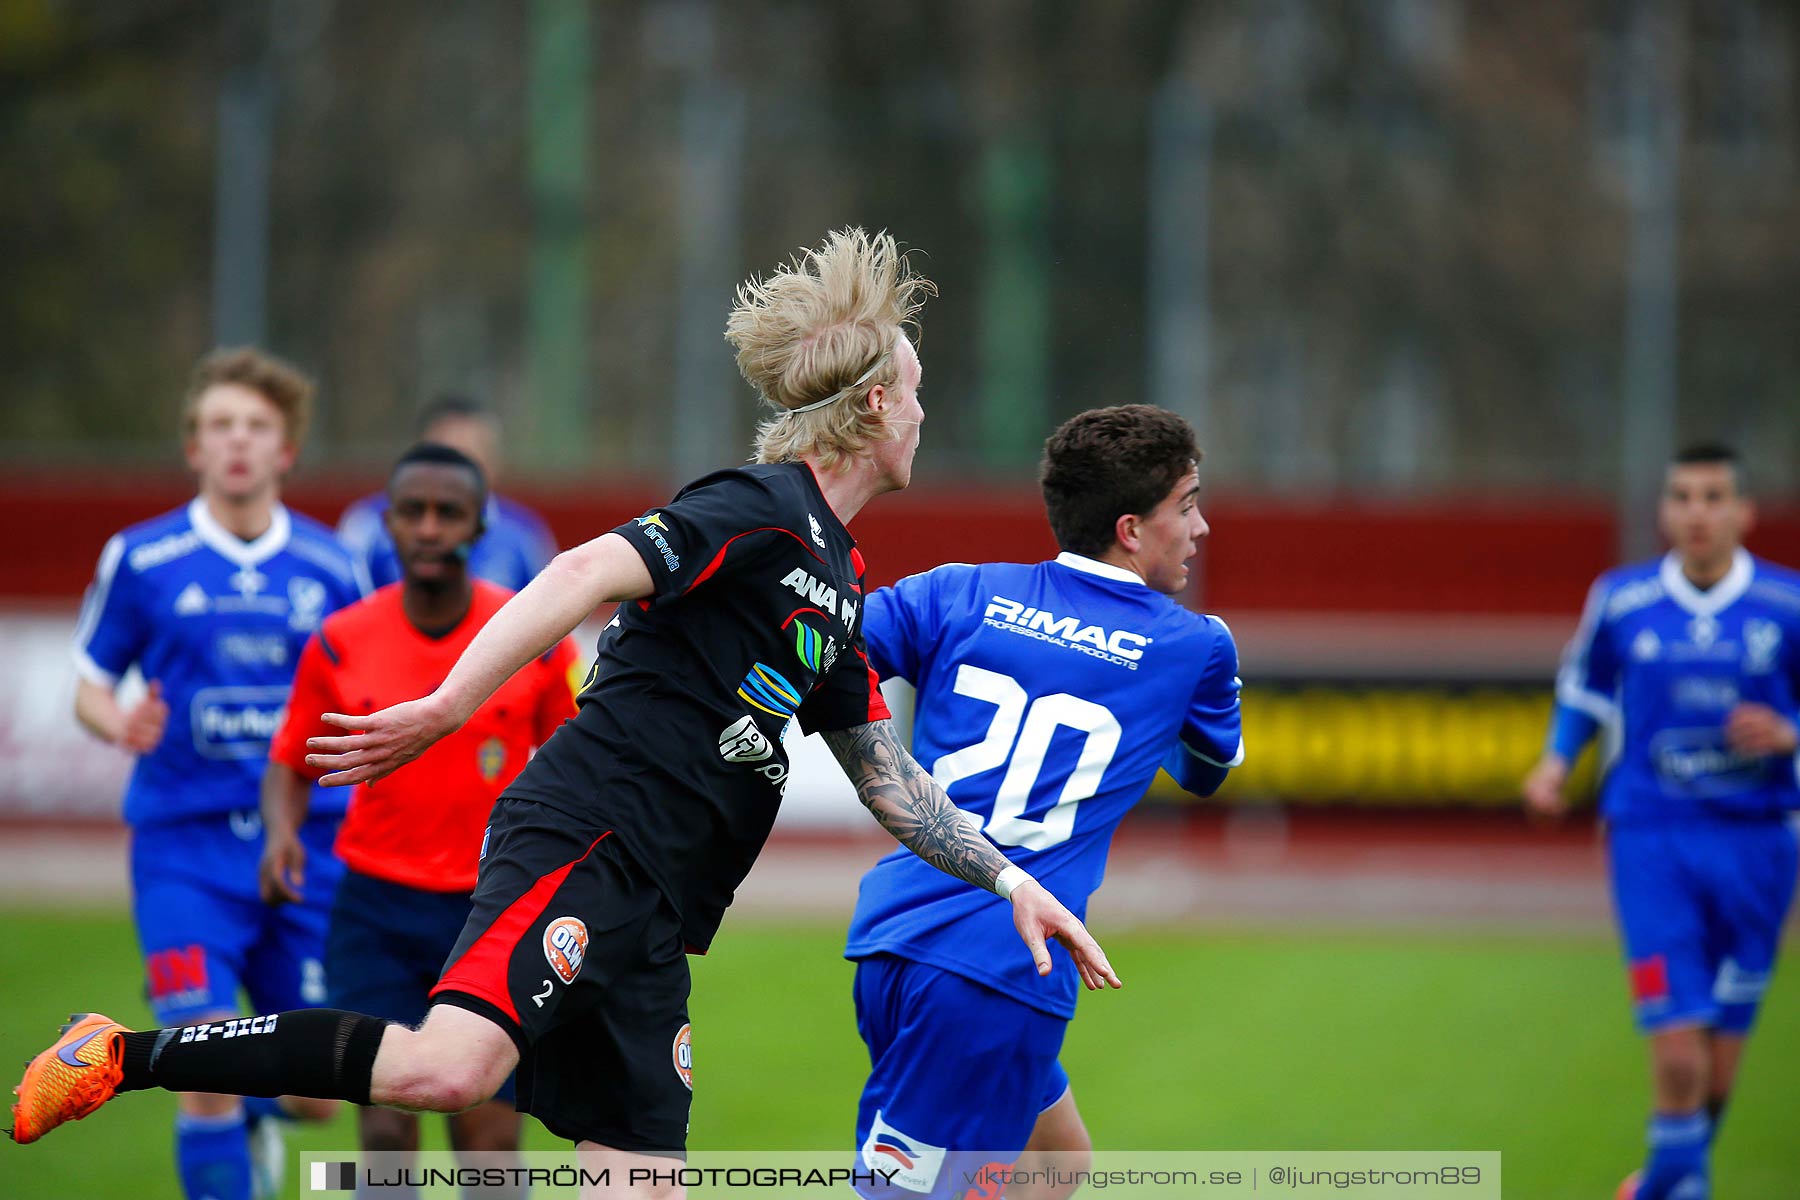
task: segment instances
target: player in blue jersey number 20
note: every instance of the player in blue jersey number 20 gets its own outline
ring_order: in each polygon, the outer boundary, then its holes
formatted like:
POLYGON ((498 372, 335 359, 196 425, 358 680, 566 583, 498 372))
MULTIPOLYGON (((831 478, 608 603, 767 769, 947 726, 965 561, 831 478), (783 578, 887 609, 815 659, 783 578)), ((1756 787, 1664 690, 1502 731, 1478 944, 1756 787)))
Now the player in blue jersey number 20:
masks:
MULTIPOLYGON (((1082 412, 1047 441, 1041 478, 1050 523, 1063 554, 1036 564, 945 565, 871 595, 864 629, 871 666, 884 677, 901 676, 919 689, 912 750, 963 812, 1019 868, 1044 883, 1079 915, 1101 881, 1113 830, 1164 765, 1185 789, 1208 796, 1242 758, 1236 648, 1223 621, 1189 611, 1170 598, 1187 587, 1189 562, 1208 528, 1197 506, 1197 448, 1188 423, 1156 407, 1135 405, 1082 412)), ((1007 906, 902 852, 888 855, 863 879, 846 954, 856 962, 856 1016, 873 1064, 859 1107, 857 1133, 863 1165, 887 1172, 908 1195, 961 1196, 984 1165, 1012 1163, 1024 1151, 1061 1151, 1057 1166, 1081 1166, 1091 1145, 1058 1056, 1077 993, 1076 966, 1060 954, 1047 981, 1008 948, 1015 936, 1007 906)), ((1016 1179, 1006 1195, 1044 1198, 1069 1190, 1016 1179)))
POLYGON ((1561 815, 1568 768, 1597 729, 1605 728, 1608 761, 1600 794, 1615 909, 1623 938, 1637 1026, 1648 1037, 1655 1089, 1646 1164, 1619 1189, 1625 1200, 1704 1200, 1710 1193, 1710 1147, 1771 970, 1796 880, 1796 840, 1789 816, 1800 800, 1796 730, 1800 693, 1800 575, 1751 556, 1739 544, 1754 517, 1738 461, 1729 448, 1707 445, 1683 451, 1668 468, 1659 521, 1673 549, 1660 560, 1616 568, 1597 579, 1557 681, 1555 713, 1547 751, 1524 782, 1525 802, 1534 813, 1561 815))

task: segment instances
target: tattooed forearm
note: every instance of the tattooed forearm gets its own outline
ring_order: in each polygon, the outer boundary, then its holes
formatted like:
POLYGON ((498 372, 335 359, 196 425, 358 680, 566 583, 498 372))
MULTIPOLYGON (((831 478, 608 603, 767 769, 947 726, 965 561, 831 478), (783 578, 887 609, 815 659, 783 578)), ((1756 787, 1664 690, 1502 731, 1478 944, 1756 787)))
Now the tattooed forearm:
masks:
POLYGON ((992 890, 997 877, 1009 863, 898 742, 891 723, 884 720, 841 731, 825 732, 822 736, 858 792, 860 800, 895 838, 936 868, 986 890, 992 890))

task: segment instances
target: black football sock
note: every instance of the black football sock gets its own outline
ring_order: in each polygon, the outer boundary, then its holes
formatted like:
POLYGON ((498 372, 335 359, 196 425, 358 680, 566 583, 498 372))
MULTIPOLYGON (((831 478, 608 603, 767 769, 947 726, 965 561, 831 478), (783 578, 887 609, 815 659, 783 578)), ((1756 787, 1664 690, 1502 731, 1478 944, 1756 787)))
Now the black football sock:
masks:
POLYGON ((252 1018, 234 1018, 208 1023, 116 1035, 122 1041, 122 1079, 117 1091, 157 1088, 180 1092, 203 1092, 265 1097, 285 1095, 341 1099, 368 1105, 374 1062, 387 1021, 341 1010, 305 1009, 252 1018))

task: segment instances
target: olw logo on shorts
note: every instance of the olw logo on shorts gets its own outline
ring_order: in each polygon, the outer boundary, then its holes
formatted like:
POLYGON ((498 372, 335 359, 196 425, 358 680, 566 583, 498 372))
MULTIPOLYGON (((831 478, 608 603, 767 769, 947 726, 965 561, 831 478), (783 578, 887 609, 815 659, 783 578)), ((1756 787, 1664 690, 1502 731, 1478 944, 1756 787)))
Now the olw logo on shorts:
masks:
POLYGON ((543 941, 545 957, 559 979, 566 985, 573 983, 581 968, 589 940, 588 932, 582 920, 572 916, 555 918, 546 928, 543 941))
POLYGON ((685 1086, 692 1091, 692 1061, 691 1024, 684 1024, 676 1034, 672 1047, 672 1061, 676 1073, 685 1086))

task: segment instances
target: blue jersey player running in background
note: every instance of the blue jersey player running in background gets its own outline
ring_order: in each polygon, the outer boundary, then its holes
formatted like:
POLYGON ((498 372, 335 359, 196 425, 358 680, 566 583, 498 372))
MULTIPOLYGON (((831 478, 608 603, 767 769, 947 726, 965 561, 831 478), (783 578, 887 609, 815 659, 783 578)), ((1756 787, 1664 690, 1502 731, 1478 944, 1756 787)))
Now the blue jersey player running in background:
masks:
MULTIPOLYGON (((303 431, 312 385, 289 365, 250 348, 216 351, 198 364, 183 410, 185 456, 198 479, 198 496, 188 505, 120 532, 106 544, 76 634, 77 718, 93 733, 138 755, 124 798, 124 818, 131 827, 133 914, 144 956, 150 1005, 159 1023, 173 1025, 238 1015, 240 986, 260 1012, 324 1003, 323 948, 335 872, 330 843, 344 808, 344 792, 322 792, 306 832, 313 866, 307 904, 272 910, 258 896, 260 781, 301 650, 324 616, 356 599, 351 562, 326 528, 284 508, 278 499, 281 476, 292 466, 303 431), (147 695, 126 709, 114 695, 119 679, 134 665, 147 682, 147 695)), ((175 1136, 178 1172, 188 1200, 247 1200, 252 1186, 245 1106, 236 1096, 181 1094, 175 1136)), ((335 1101, 295 1100, 282 1112, 318 1118, 331 1115, 335 1101)), ((272 1101, 255 1101, 257 1115, 275 1115, 272 1101)))
MULTIPOLYGON (((1079 914, 1102 879, 1113 831, 1163 765, 1194 794, 1210 795, 1242 757, 1237 650, 1223 621, 1187 610, 1171 599, 1188 585, 1188 563, 1208 528, 1197 507, 1197 448, 1188 423, 1156 407, 1135 405, 1086 411, 1062 425, 1047 441, 1041 479, 1050 523, 1063 554, 1036 564, 945 565, 875 592, 866 605, 865 634, 872 668, 917 686, 913 755, 1022 873, 1039 880, 1079 914)), ((1006 903, 960 886, 903 852, 885 857, 863 878, 845 955, 856 962, 856 1017, 873 1065, 859 1104, 857 1135, 863 1165, 889 1172, 907 1193, 959 1197, 972 1186, 965 1173, 1016 1160, 1022 1151, 1061 1151, 1058 1167, 1081 1166, 1092 1147, 1057 1055, 1078 993, 1076 968, 1060 954, 1046 979, 1009 951, 1016 936, 1006 903)), ((1015 1182, 1008 1197, 1058 1195, 1069 1189, 1015 1182)))
POLYGON ((1557 681, 1555 713, 1546 752, 1524 782, 1526 805, 1537 814, 1560 816, 1569 767, 1597 730, 1605 733, 1606 768, 1600 796, 1615 909, 1624 943, 1637 1027, 1648 1037, 1655 1093, 1646 1164, 1620 1187, 1621 1200, 1704 1200, 1710 1193, 1710 1147, 1772 967, 1796 881, 1796 837, 1788 816, 1800 801, 1796 725, 1800 712, 1800 574, 1754 558, 1739 545, 1754 519, 1738 460, 1725 446, 1705 445, 1684 451, 1669 465, 1659 521, 1672 550, 1660 560, 1616 568, 1597 579, 1557 681))
MULTIPOLYGON (((469 574, 513 591, 522 590, 558 552, 555 537, 538 513, 518 502, 490 491, 483 516, 483 533, 466 551, 469 574)), ((421 410, 417 422, 418 441, 449 446, 475 461, 491 487, 496 485, 503 462, 500 424, 496 413, 473 400, 449 394, 436 400, 421 410)), ((389 498, 385 489, 352 502, 342 514, 335 532, 355 564, 361 589, 369 594, 404 577, 385 519, 389 498)))

